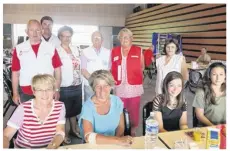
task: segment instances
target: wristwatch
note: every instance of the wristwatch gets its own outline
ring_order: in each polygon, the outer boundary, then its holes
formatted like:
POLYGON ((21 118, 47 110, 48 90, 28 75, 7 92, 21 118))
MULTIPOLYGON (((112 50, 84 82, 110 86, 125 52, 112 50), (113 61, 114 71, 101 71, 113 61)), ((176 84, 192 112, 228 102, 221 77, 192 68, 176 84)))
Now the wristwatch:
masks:
POLYGON ((60 92, 59 91, 58 87, 57 89, 55 89, 56 92, 60 92))

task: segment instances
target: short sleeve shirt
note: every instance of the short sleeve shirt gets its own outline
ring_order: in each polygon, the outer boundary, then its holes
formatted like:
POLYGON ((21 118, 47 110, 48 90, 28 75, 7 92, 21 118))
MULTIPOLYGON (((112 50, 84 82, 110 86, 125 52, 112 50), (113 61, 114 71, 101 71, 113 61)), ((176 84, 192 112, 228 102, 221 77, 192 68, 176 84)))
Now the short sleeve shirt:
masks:
POLYGON ((182 115, 183 112, 187 111, 187 104, 185 100, 181 108, 177 108, 173 109, 168 108, 166 104, 166 106, 163 106, 164 100, 164 96, 161 94, 160 93, 153 101, 153 111, 158 111, 162 113, 163 127, 168 131, 178 130, 180 129, 179 122, 180 124, 180 119, 182 115))
MULTIPOLYGON (((211 122, 216 125, 221 124, 225 124, 226 122, 226 96, 222 96, 218 97, 215 98, 216 104, 217 105, 206 103, 205 101, 205 97, 204 90, 202 89, 197 89, 194 99, 193 103, 193 107, 204 109, 204 116, 211 122)), ((202 125, 204 124, 200 123, 198 124, 202 125)))
MULTIPOLYGON (((18 130, 19 129, 22 127, 24 119, 24 111, 25 113, 23 106, 23 104, 20 104, 15 111, 12 116, 7 123, 7 125, 18 130)), ((60 116, 59 117, 57 125, 58 124, 65 124, 65 116, 66 112, 64 104, 63 103, 61 110, 60 116)), ((29 100, 32 101, 34 100, 29 100)))
POLYGON ((92 103, 91 97, 85 102, 82 108, 82 109, 79 120, 79 125, 81 134, 82 136, 86 135, 83 133, 83 123, 82 121, 83 119, 88 121, 92 124, 94 132, 100 134, 107 136, 115 136, 116 128, 118 127, 120 120, 120 116, 123 112, 123 103, 120 98, 114 95, 110 95, 110 99, 111 103, 109 112, 105 115, 101 115, 97 113, 96 109, 93 102, 92 103))

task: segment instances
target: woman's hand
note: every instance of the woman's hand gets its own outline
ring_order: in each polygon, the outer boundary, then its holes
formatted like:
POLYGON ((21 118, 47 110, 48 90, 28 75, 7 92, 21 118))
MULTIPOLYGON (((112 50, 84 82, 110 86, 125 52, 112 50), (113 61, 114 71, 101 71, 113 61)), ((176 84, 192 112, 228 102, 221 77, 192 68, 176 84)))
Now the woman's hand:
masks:
POLYGON ((130 136, 123 136, 119 138, 118 139, 118 145, 126 146, 130 146, 133 142, 133 138, 130 136))
POLYGON ((54 143, 50 143, 49 145, 48 143, 47 149, 57 149, 59 147, 54 143))

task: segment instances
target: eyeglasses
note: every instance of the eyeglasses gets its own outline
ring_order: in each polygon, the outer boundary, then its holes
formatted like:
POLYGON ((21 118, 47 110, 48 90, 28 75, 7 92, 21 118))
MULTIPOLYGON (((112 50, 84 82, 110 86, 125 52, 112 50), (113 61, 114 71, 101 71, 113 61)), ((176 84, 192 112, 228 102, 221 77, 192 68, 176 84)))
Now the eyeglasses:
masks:
POLYGON ((98 85, 94 88, 97 90, 104 89, 102 90, 110 88, 110 85, 98 85))
POLYGON ((103 37, 96 36, 92 38, 95 39, 101 40, 102 38, 103 37))
POLYGON ((120 40, 127 40, 131 39, 131 36, 123 36, 125 37, 120 37, 120 40))
POLYGON ((35 32, 39 34, 43 31, 41 30, 33 30, 29 29, 29 31, 28 29, 29 33, 34 33, 35 32))
POLYGON ((62 36, 61 34, 61 37, 67 39, 71 39, 72 36, 62 36))
POLYGON ((46 90, 40 89, 36 89, 34 90, 38 93, 45 93, 43 92, 49 93, 55 91, 51 88, 47 89, 44 89, 46 90))

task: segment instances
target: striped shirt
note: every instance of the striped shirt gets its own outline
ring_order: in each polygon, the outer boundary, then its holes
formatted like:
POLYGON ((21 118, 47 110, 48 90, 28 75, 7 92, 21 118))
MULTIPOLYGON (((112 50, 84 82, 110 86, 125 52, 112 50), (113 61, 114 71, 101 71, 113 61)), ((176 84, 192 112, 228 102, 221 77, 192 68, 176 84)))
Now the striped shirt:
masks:
POLYGON ((14 143, 15 143, 15 148, 39 148, 46 147, 51 141, 55 135, 56 133, 56 126, 60 124, 65 124, 65 107, 63 103, 59 101, 54 101, 53 99, 53 103, 51 111, 44 121, 42 122, 40 121, 33 108, 34 101, 32 98, 32 100, 21 104, 14 113, 10 120, 8 121, 7 125, 11 127, 16 128, 18 131, 17 137, 14 143))

